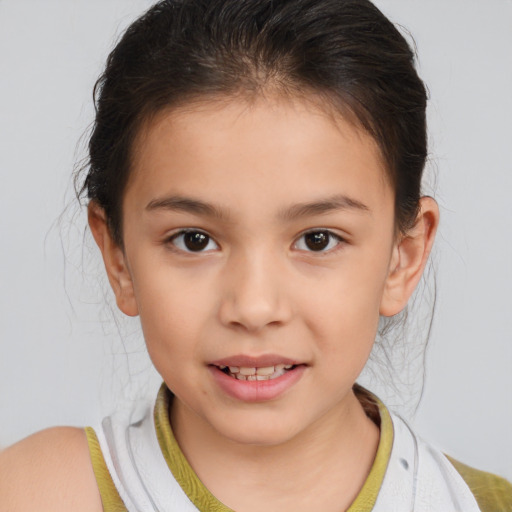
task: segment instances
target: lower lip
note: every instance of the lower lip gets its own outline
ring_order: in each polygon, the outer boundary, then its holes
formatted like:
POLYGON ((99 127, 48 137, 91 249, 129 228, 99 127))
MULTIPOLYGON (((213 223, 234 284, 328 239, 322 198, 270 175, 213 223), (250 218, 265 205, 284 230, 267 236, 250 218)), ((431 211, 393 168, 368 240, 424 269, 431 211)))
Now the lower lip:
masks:
POLYGON ((209 368, 216 382, 224 393, 238 400, 246 402, 263 402, 273 400, 279 397, 299 381, 303 374, 306 368, 303 364, 298 366, 288 371, 283 375, 277 378, 261 381, 251 381, 239 380, 228 375, 215 366, 210 366, 209 368))

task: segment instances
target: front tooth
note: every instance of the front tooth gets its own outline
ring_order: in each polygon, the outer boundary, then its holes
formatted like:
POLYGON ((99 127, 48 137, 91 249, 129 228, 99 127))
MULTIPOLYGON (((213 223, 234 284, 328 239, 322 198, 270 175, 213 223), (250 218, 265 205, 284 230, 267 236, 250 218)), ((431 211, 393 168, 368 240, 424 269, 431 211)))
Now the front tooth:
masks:
POLYGON ((257 374, 256 377, 255 375, 257 381, 269 380, 269 376, 266 376, 257 374))
POLYGON ((294 366, 292 365, 286 365, 285 364, 284 369, 288 369, 287 370, 292 368, 294 366))
POLYGON ((240 369, 239 367, 230 366, 229 369, 230 372, 233 373, 239 373, 240 369))
POLYGON ((239 373, 238 373, 236 374, 235 375, 236 379, 241 380, 247 380, 247 377, 239 373))
POLYGON ((261 367, 256 369, 256 375, 263 376, 269 376, 273 374, 275 370, 275 367, 273 366, 269 366, 271 367, 261 367))
POLYGON ((242 375, 247 376, 252 376, 256 374, 256 368, 242 367, 241 366, 239 370, 242 375))
POLYGON ((247 381, 255 381, 257 380, 257 376, 255 375, 250 375, 248 376, 247 377, 247 381))
POLYGON ((277 364, 279 365, 275 365, 275 371, 279 371, 284 369, 285 367, 285 365, 283 364, 277 364))

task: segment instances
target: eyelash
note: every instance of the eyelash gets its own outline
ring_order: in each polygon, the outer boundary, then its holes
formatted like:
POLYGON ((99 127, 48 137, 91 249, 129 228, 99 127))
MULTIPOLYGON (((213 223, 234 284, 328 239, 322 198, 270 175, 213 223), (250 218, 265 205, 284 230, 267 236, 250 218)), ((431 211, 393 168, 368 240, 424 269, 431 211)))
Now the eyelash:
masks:
MULTIPOLYGON (((293 247, 305 252, 324 254, 338 250, 340 245, 346 241, 341 236, 328 229, 314 229, 302 233, 294 242, 293 247), (324 235, 327 240, 327 250, 323 248, 316 250, 309 248, 302 248, 298 247, 301 240, 308 235, 324 235), (334 246, 329 247, 334 240, 334 246)), ((202 230, 196 229, 183 229, 174 234, 167 239, 165 243, 173 245, 173 249, 186 253, 203 253, 210 252, 219 248, 218 244, 214 241, 212 237, 202 230), (196 242, 205 243, 204 247, 199 247, 200 250, 195 251, 186 246, 186 242, 184 238, 187 234, 196 235, 200 235, 196 242), (208 249, 209 245, 213 243, 216 247, 208 249), (179 246, 175 241, 181 240, 179 246)), ((302 244, 307 246, 307 241, 302 244)), ((320 239, 320 243, 323 241, 320 239)))
POLYGON ((218 244, 214 241, 212 237, 205 232, 201 230, 197 229, 185 229, 179 231, 171 236, 166 240, 166 244, 172 244, 173 248, 179 251, 187 253, 198 253, 209 252, 215 249, 213 249, 195 251, 190 249, 186 247, 184 237, 188 234, 204 236, 207 240, 206 249, 212 242, 218 249, 218 244), (179 247, 176 242, 181 237, 181 242, 182 247, 179 247))
POLYGON ((298 245, 300 240, 301 240, 308 235, 318 235, 320 234, 327 235, 328 242, 327 246, 328 248, 332 241, 335 241, 335 245, 327 249, 321 248, 323 249, 316 251, 311 249, 299 249, 308 252, 322 254, 326 254, 338 250, 345 241, 341 236, 332 231, 328 229, 323 229, 319 228, 311 230, 302 233, 294 244, 294 248, 298 245))

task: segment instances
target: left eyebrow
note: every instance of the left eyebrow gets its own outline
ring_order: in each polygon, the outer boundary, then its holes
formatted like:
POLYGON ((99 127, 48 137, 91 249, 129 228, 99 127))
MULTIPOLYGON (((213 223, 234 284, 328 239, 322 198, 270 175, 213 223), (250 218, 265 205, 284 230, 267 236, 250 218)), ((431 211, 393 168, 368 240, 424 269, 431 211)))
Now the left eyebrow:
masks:
POLYGON ((370 213, 370 209, 366 205, 359 201, 344 195, 336 195, 322 200, 294 205, 289 208, 282 211, 279 215, 280 218, 288 221, 307 216, 319 215, 341 210, 352 210, 362 212, 370 213))

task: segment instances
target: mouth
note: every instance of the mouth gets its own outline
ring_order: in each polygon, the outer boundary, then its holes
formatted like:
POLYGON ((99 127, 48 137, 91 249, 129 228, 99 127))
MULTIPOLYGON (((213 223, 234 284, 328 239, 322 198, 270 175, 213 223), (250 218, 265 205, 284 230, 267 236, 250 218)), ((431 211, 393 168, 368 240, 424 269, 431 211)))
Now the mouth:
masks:
POLYGON ((278 364, 273 366, 257 367, 231 366, 221 365, 214 365, 222 372, 232 378, 243 381, 266 381, 276 379, 284 375, 288 372, 295 369, 298 365, 288 364, 278 364))
POLYGON ((214 381, 222 392, 235 399, 250 403, 263 402, 277 399, 297 384, 301 379, 309 365, 305 363, 276 354, 266 354, 261 356, 236 355, 210 362, 209 365, 214 381))

